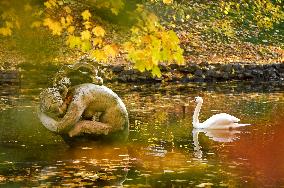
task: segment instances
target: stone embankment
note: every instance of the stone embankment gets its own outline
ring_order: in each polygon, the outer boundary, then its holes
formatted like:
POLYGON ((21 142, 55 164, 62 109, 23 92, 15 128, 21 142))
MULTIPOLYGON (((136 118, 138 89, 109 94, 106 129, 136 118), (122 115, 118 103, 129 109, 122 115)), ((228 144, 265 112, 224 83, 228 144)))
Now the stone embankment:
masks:
MULTIPOLYGON (((105 77, 101 74, 98 76, 102 76, 105 82, 137 82, 141 83, 158 82, 177 82, 181 83, 198 82, 214 82, 237 81, 269 82, 284 82, 284 63, 264 64, 256 64, 248 63, 250 64, 241 63, 219 64, 210 64, 206 63, 198 64, 189 63, 185 65, 179 65, 174 64, 168 65, 159 65, 162 73, 162 78, 153 78, 150 72, 141 72, 123 65, 104 65, 102 68, 106 69, 107 76, 105 77)), ((0 73, 0 85, 4 84, 17 84, 20 82, 21 72, 16 70, 12 71, 2 71, 0 73)), ((54 75, 58 69, 58 66, 50 65, 44 65, 41 70, 35 65, 25 67, 21 70, 29 72, 34 69, 44 71, 40 74, 44 74, 54 75), (54 70, 50 72, 47 70, 54 70)))
POLYGON ((170 82, 179 82, 183 83, 194 82, 208 82, 237 81, 244 81, 267 82, 274 81, 279 82, 284 81, 284 63, 264 64, 247 64, 241 63, 219 64, 213 64, 204 63, 200 64, 194 64, 180 65, 172 64, 167 66, 163 65, 159 65, 162 72, 162 78, 153 78, 149 72, 144 72, 142 73, 137 70, 127 68, 121 65, 111 66, 106 66, 105 68, 112 71, 112 77, 105 80, 107 81, 136 82, 159 82, 163 81, 170 82))

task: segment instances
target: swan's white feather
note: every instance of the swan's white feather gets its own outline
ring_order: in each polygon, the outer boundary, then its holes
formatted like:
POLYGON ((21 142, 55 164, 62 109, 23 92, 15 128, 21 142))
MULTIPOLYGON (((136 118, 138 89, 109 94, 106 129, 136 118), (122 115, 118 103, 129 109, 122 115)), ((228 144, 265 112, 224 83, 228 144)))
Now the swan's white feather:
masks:
POLYGON ((232 128, 237 126, 237 122, 238 122, 241 120, 231 115, 224 113, 219 113, 221 114, 216 114, 212 116, 204 122, 202 123, 204 127, 211 129, 221 129, 232 128))

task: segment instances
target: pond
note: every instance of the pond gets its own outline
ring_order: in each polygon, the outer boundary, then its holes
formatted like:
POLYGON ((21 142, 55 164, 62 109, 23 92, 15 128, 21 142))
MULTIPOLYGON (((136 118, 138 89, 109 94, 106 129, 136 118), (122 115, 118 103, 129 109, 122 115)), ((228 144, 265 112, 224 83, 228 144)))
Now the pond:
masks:
POLYGON ((69 147, 61 137, 50 132, 42 126, 37 117, 38 96, 41 89, 47 87, 47 83, 54 71, 25 68, 29 71, 23 71, 21 85, 0 85, 0 186, 11 187, 46 187, 55 186, 78 187, 110 186, 139 187, 271 187, 279 187, 284 186, 284 90, 283 83, 258 84, 254 83, 176 84, 126 84, 116 83, 105 84, 119 94, 126 105, 130 116, 130 132, 128 141, 124 143, 94 143, 77 147, 69 147), (191 100, 196 96, 203 96, 204 102, 200 117, 201 121, 218 112, 225 112, 240 118, 242 123, 252 124, 237 130, 223 131, 208 131, 198 132, 192 128, 192 116, 195 105, 191 100))

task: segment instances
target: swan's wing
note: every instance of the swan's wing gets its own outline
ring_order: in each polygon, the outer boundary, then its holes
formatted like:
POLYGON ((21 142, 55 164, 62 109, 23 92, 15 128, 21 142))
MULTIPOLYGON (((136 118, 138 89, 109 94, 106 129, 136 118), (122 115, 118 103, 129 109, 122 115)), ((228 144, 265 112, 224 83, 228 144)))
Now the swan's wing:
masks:
POLYGON ((252 124, 244 124, 234 123, 232 127, 233 128, 241 127, 250 125, 252 124))
POLYGON ((237 117, 224 113, 220 113, 222 114, 216 114, 222 116, 223 118, 229 120, 227 121, 232 121, 230 122, 232 123, 228 124, 228 128, 234 128, 246 126, 251 125, 249 124, 241 124, 237 123, 241 120, 239 118, 235 118, 237 117))
POLYGON ((199 124, 203 125, 202 126, 202 128, 209 129, 230 129, 249 125, 251 124, 239 124, 237 123, 241 120, 231 115, 224 113, 219 113, 221 114, 216 114, 212 116, 204 122, 199 124))
POLYGON ((226 129, 233 128, 236 123, 240 121, 241 120, 231 115, 224 113, 219 113, 221 114, 216 114, 211 117, 204 122, 203 123, 207 129, 226 129))
POLYGON ((241 120, 237 118, 236 117, 225 113, 220 113, 222 114, 218 114, 221 115, 225 118, 227 118, 227 120, 231 120, 231 124, 232 123, 229 127, 230 128, 234 128, 246 126, 247 126, 252 124, 243 124, 237 123, 241 120))
POLYGON ((226 113, 222 113, 218 114, 215 115, 222 117, 223 119, 227 119, 228 121, 236 123, 240 121, 240 119, 235 117, 235 116, 230 115, 226 113))

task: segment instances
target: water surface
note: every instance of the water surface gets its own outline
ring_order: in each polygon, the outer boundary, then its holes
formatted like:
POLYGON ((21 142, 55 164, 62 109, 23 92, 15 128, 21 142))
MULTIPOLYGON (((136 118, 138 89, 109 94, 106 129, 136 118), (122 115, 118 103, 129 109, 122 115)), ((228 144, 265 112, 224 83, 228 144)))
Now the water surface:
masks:
POLYGON ((38 73, 35 69, 31 69, 23 74, 21 85, 0 85, 0 186, 14 187, 37 186, 35 187, 60 186, 72 187, 81 186, 89 187, 110 185, 130 187, 134 186, 145 187, 218 187, 284 187, 284 89, 281 83, 270 83, 265 85, 252 83, 194 84, 160 84, 142 85, 113 83, 107 85, 121 96, 127 107, 130 117, 130 133, 127 143, 94 143, 71 148, 61 137, 50 132, 42 126, 37 117, 36 110, 40 89, 48 86, 48 74, 38 73), (201 122, 215 113, 225 112, 240 118, 242 123, 250 123, 251 125, 238 130, 226 131, 198 131, 192 129, 192 115, 195 105, 191 100, 196 96, 203 96, 204 102, 200 116, 201 122))

